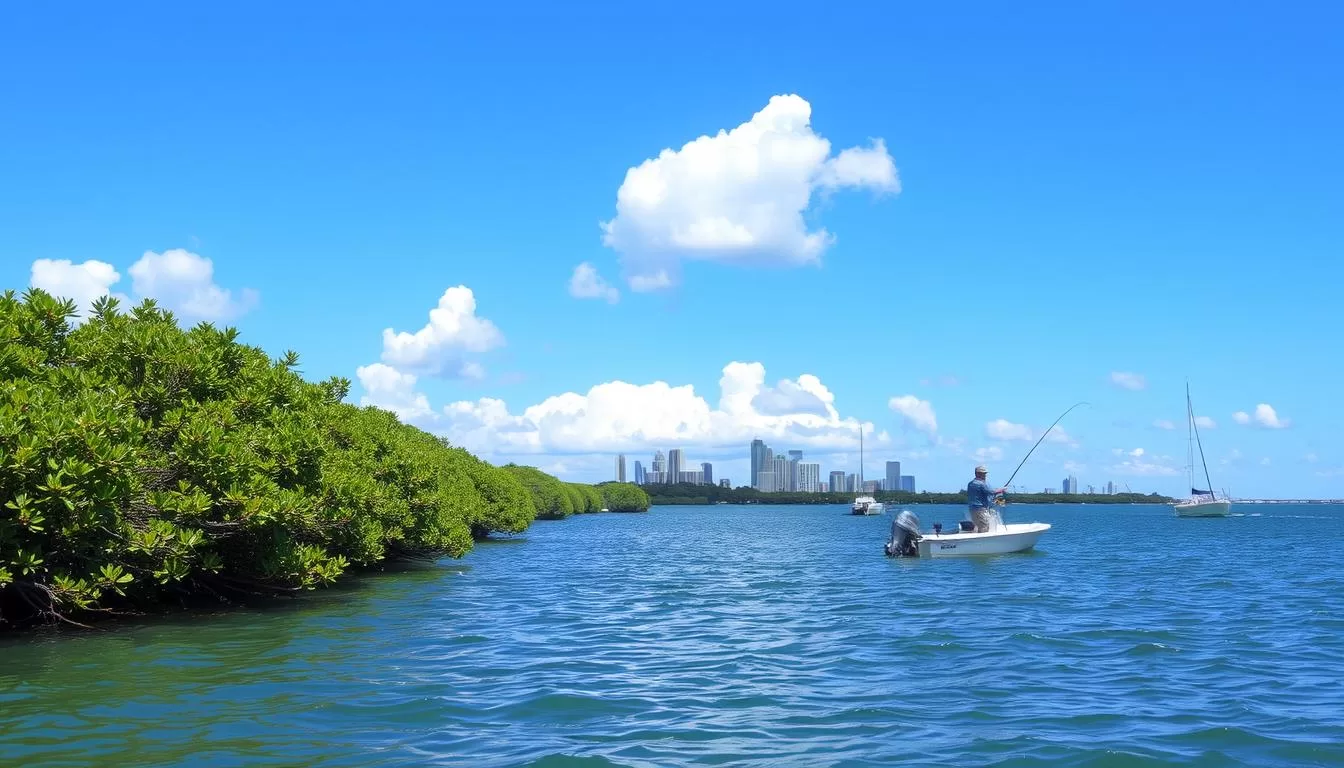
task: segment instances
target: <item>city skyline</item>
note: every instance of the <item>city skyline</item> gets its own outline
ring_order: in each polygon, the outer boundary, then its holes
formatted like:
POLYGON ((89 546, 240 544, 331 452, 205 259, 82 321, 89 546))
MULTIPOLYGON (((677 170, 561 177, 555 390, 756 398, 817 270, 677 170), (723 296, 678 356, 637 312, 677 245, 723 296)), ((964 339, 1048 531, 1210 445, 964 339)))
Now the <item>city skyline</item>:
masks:
MULTIPOLYGON (((778 456, 761 438, 756 438, 749 444, 749 459, 752 479, 747 486, 763 492, 794 492, 869 493, 883 491, 917 492, 915 477, 901 473, 902 462, 898 460, 884 460, 885 476, 879 480, 868 480, 856 472, 851 473, 840 470, 823 471, 821 463, 804 461, 805 451, 790 448, 778 456)), ((684 461, 682 449, 671 449, 666 453, 656 448, 652 462, 653 467, 668 467, 651 471, 644 470, 641 460, 634 461, 634 482, 641 485, 685 483, 731 487, 729 478, 714 479, 712 462, 700 462, 697 470, 676 470, 684 461)), ((1077 477, 1072 474, 1062 479, 1060 494, 1069 495, 1115 495, 1117 486, 1109 479, 1098 494, 1096 485, 1089 484, 1084 492, 1080 491, 1077 477)), ((617 454, 617 482, 624 482, 625 454, 617 454)), ((1012 485, 1009 492, 1030 493, 1037 492, 1012 485)), ((1056 492, 1053 487, 1045 487, 1038 492, 1051 495, 1056 492)), ((949 492, 964 490, 963 486, 942 491, 949 492)))

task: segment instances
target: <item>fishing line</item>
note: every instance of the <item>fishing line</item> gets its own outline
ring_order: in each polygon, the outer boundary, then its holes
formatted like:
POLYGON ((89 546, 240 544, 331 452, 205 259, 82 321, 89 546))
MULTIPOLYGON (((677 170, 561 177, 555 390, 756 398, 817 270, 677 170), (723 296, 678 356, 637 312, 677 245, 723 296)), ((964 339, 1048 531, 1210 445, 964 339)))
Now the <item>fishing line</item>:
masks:
POLYGON ((1064 417, 1074 409, 1082 405, 1091 405, 1083 401, 1073 405, 1058 417, 1055 421, 1042 435, 1024 457, 1007 481, 1001 486, 1006 489, 1011 483, 1017 473, 1022 467, 1030 456, 1045 438, 1064 417))

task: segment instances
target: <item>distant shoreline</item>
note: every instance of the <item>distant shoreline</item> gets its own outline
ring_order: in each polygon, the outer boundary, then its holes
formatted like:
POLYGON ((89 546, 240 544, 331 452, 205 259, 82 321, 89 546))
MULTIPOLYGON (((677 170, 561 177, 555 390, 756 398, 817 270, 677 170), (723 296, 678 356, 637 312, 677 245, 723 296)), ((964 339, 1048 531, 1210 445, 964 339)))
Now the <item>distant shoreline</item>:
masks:
MULTIPOLYGON (((767 506, 778 505, 801 506, 847 506, 853 501, 820 501, 774 500, 767 498, 738 501, 717 501, 713 502, 697 499, 664 498, 658 499, 651 498, 650 506, 767 506)), ((1175 502, 1121 501, 1011 501, 1007 506, 1036 505, 1097 505, 1101 506, 1134 505, 1161 506, 1169 505, 1175 502)), ((885 502, 885 506, 963 506, 967 503, 963 501, 933 501, 885 502)), ((1327 502, 1309 502, 1313 503, 1329 503, 1327 502)))
MULTIPOLYGON (((727 488, 719 486, 698 485, 680 483, 671 485, 647 484, 641 486, 648 496, 651 505, 770 504, 852 504, 856 495, 870 495, 878 501, 890 505, 945 504, 965 505, 967 501, 966 492, 894 492, 880 491, 869 494, 858 494, 854 492, 764 492, 748 487, 727 488)), ((1009 493, 1006 498, 1009 504, 1146 504, 1168 505, 1175 503, 1175 499, 1157 494, 1122 493, 1112 494, 1077 494, 1009 493)))

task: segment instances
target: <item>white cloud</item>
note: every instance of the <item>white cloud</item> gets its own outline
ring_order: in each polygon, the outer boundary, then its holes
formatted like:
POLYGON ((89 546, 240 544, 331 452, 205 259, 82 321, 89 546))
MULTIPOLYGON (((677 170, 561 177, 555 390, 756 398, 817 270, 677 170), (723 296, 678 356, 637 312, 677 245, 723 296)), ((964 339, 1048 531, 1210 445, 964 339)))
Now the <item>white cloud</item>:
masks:
POLYGON ((1064 470, 1071 473, 1080 473, 1086 470, 1086 465, 1084 465, 1074 461, 1065 461, 1063 465, 1064 470))
POLYGON ((1110 375, 1111 382, 1117 386, 1126 389, 1136 391, 1146 389, 1146 378, 1140 374, 1129 372, 1112 372, 1110 375))
POLYGON ((1319 461, 1317 454, 1310 452, 1305 454, 1303 458, 1308 463, 1315 463, 1319 461))
MULTIPOLYGON (((161 253, 147 251, 127 270, 132 280, 132 291, 139 299, 150 298, 188 322, 203 321, 219 322, 231 320, 255 308, 259 301, 259 294, 254 289, 243 288, 237 297, 214 282, 213 261, 184 249, 172 249, 161 253)), ((127 295, 111 291, 122 277, 111 264, 95 260, 75 264, 68 260, 39 259, 32 264, 30 285, 58 296, 76 300, 81 320, 86 318, 93 301, 108 294, 122 302, 123 308, 132 301, 127 295)))
POLYGON ((1201 429, 1213 429, 1217 427, 1216 423, 1212 418, 1205 416, 1197 416, 1195 419, 1195 426, 1201 429))
POLYGON ((222 288, 214 282, 213 261, 184 249, 171 249, 159 254, 148 250, 128 270, 131 277, 133 290, 138 296, 151 297, 184 319, 220 322, 231 320, 255 308, 259 301, 258 292, 249 288, 242 289, 236 298, 230 290, 222 288))
POLYGON ((75 323, 83 322, 87 318, 93 302, 102 297, 110 295, 124 301, 124 296, 112 293, 111 288, 122 277, 111 264, 95 260, 90 260, 77 264, 67 260, 37 259, 31 266, 30 285, 60 298, 74 300, 78 314, 75 323))
POLYGON ((619 301, 620 294, 618 289, 611 285, 599 275, 595 267, 590 262, 583 262, 576 267, 569 281, 569 292, 572 297, 585 299, 590 298, 604 299, 609 303, 615 303, 619 301))
POLYGON ((998 446, 988 446, 976 450, 973 455, 977 462, 1001 461, 1003 457, 1003 450, 998 446))
POLYGON ((1240 410, 1232 415, 1236 423, 1244 425, 1253 423, 1263 428, 1272 429, 1282 429, 1291 426, 1291 421, 1287 419, 1281 419, 1273 407, 1265 403, 1261 403, 1256 406, 1253 415, 1240 410))
POLYGON ((937 432, 937 421, 935 412, 929 401, 921 400, 911 394, 890 398, 888 405, 890 409, 902 415, 904 425, 932 435, 937 432))
MULTIPOLYGON (((487 454, 554 454, 608 452, 677 447, 711 450, 724 447, 745 448, 757 436, 778 449, 857 450, 860 421, 840 416, 834 405, 834 395, 814 376, 806 375, 771 386, 765 383, 765 368, 761 363, 731 362, 722 369, 718 407, 713 407, 689 385, 676 386, 660 381, 639 385, 617 380, 592 386, 586 393, 563 392, 514 414, 501 399, 489 398, 451 403, 443 408, 441 431, 455 444, 487 454)), ((887 432, 874 432, 868 423, 865 440, 870 447, 891 443, 887 432)))
MULTIPOLYGON (((1036 430, 1026 425, 1011 422, 1005 419, 1000 418, 985 424, 985 435, 992 439, 1004 441, 1018 441, 1027 442, 1039 439, 1041 430, 1036 430)), ((1068 445, 1074 447, 1078 447, 1078 442, 1059 426, 1055 426, 1045 438, 1045 442, 1068 445)))
POLYGON ((503 335, 490 320, 477 316, 474 294, 467 286, 461 285, 446 289, 436 307, 429 312, 429 323, 414 333, 396 332, 391 328, 384 329, 382 361, 397 368, 438 376, 450 371, 459 375, 471 377, 482 372, 481 367, 463 360, 465 353, 489 351, 505 344, 503 335))
POLYGON ((958 377, 951 375, 944 375, 936 379, 930 378, 925 378, 921 379, 921 386, 928 387, 936 386, 951 387, 959 386, 961 382, 958 377))
POLYGON ((1116 474, 1147 477, 1160 476, 1175 476, 1181 473, 1170 464, 1170 457, 1149 455, 1142 447, 1129 450, 1119 449, 1113 449, 1113 453, 1123 458, 1120 462, 1111 466, 1108 471, 1116 474))
POLYGON ((1263 457, 1259 463, 1263 466, 1270 466, 1272 463, 1270 457, 1263 457))
POLYGON ((1009 441, 1031 441, 1034 437, 1031 428, 1025 425, 1013 423, 1001 418, 985 424, 985 435, 991 439, 1009 441))
POLYGON ((1177 427, 1171 420, 1159 419, 1153 422, 1153 426, 1159 429, 1168 430, 1173 430, 1177 427))
POLYGON ((480 363, 473 361, 468 361, 463 363, 459 370, 458 375, 464 379, 477 380, 483 380, 486 375, 484 367, 480 363))
POLYGON ((1056 426, 1052 429, 1044 441, 1050 443, 1064 444, 1076 448, 1079 446, 1078 441, 1070 435, 1062 427, 1056 426))
POLYGON ((403 421, 427 428, 438 420, 430 405, 426 396, 415 391, 416 375, 401 372, 380 362, 357 368, 356 375, 366 393, 360 400, 362 406, 375 406, 393 412, 403 421))
POLYGON ((811 130, 811 104, 797 95, 776 95, 746 123, 713 136, 703 135, 676 150, 669 148, 629 169, 617 193, 616 217, 602 224, 604 244, 619 252, 626 280, 635 291, 655 290, 676 284, 681 259, 792 266, 816 263, 835 237, 823 228, 810 232, 804 218, 815 193, 845 187, 861 187, 899 193, 898 171, 880 138, 867 147, 851 147, 831 157, 831 143, 811 130))

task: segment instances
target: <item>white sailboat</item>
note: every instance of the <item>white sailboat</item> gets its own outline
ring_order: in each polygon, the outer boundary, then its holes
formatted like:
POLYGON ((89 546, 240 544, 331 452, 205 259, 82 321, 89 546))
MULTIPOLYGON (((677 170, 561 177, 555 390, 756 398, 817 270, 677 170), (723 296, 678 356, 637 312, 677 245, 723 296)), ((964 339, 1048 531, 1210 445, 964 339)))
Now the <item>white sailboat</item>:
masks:
POLYGON ((1204 456, 1187 382, 1188 452, 1188 463, 1190 490, 1191 494, 1189 498, 1176 502, 1173 506, 1176 515, 1182 517, 1226 517, 1230 512, 1231 501, 1224 495, 1220 496, 1214 492, 1204 456), (1194 488, 1194 453, 1197 445, 1206 480, 1206 490, 1194 488))
POLYGON ((878 515, 883 513, 885 506, 882 502, 877 501, 874 497, 863 493, 863 466, 864 462, 863 443, 863 425, 860 423, 860 461, 858 477, 858 491, 861 495, 856 496, 851 508, 852 515, 878 515))

